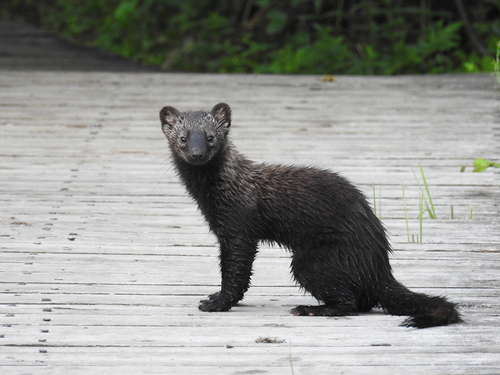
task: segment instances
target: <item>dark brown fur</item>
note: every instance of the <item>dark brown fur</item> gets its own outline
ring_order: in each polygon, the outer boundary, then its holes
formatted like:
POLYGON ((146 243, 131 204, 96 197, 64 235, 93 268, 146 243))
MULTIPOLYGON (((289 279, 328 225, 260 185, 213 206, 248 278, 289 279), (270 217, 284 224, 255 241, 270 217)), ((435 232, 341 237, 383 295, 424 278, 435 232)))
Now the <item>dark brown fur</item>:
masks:
POLYGON ((296 315, 340 316, 367 311, 380 304, 388 314, 411 316, 402 325, 421 328, 460 322, 460 317, 454 304, 441 297, 432 297, 410 291, 393 277, 389 261, 390 248, 384 228, 373 212, 362 193, 338 174, 316 168, 258 164, 247 159, 236 151, 227 137, 231 121, 231 109, 226 103, 219 103, 211 111, 181 112, 172 107, 165 107, 159 112, 163 130, 168 139, 177 171, 188 192, 196 201, 210 228, 217 237, 220 245, 221 290, 199 304, 201 311, 226 311, 242 299, 250 284, 253 263, 259 242, 266 241, 286 247, 292 254, 291 271, 297 283, 324 304, 316 306, 298 306, 291 311, 296 315))

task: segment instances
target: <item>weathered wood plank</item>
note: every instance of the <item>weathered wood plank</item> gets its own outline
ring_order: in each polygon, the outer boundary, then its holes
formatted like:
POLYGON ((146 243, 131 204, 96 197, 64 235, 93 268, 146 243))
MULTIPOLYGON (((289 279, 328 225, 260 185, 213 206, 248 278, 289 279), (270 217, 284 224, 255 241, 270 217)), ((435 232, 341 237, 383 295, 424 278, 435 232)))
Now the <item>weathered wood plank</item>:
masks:
POLYGON ((493 169, 481 174, 471 174, 472 161, 478 157, 499 159, 498 95, 492 76, 338 77, 335 83, 325 83, 313 76, 249 76, 241 75, 66 73, 26 71, 0 74, 0 298, 0 366, 2 374, 175 373, 289 373, 296 373, 410 373, 414 374, 495 373, 500 367, 500 324, 499 227, 500 174, 493 169), (253 284, 244 301, 229 313, 203 314, 196 309, 199 300, 219 287, 216 241, 173 173, 157 117, 158 110, 167 103, 183 109, 209 108, 218 101, 228 101, 234 111, 233 141, 239 149, 256 161, 315 165, 340 172, 356 184, 373 200, 372 184, 394 247, 392 262, 397 278, 416 291, 446 295, 459 304, 467 324, 420 331, 398 327, 403 318, 384 315, 380 310, 358 316, 332 319, 292 317, 287 311, 298 303, 315 303, 294 286, 289 273, 289 253, 264 245, 255 264, 253 284), (418 235, 418 187, 411 166, 420 178, 418 163, 423 165, 439 220, 424 219, 423 244, 408 244, 401 185, 404 180, 410 234, 418 235), (258 337, 276 337, 286 341, 279 344, 255 343, 258 337), (455 220, 450 219, 450 205, 454 206, 455 220), (474 218, 468 219, 472 205, 474 218))

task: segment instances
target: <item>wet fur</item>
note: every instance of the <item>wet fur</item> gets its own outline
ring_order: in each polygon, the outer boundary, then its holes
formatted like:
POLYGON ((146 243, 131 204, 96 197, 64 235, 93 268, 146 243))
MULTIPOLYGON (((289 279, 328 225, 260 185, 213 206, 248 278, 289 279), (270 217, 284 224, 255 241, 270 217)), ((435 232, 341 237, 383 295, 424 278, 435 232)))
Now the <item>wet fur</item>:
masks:
POLYGON ((317 168, 259 164, 252 162, 237 152, 227 137, 231 123, 231 109, 226 103, 219 103, 211 111, 181 112, 172 107, 164 107, 160 112, 162 127, 171 148, 173 160, 180 178, 190 195, 194 198, 220 245, 221 290, 200 302, 199 308, 203 311, 227 311, 241 300, 249 287, 253 263, 260 241, 279 244, 292 252, 291 270, 297 283, 323 304, 316 306, 298 306, 291 311, 294 315, 340 316, 367 311, 380 304, 388 314, 410 316, 402 325, 423 328, 461 322, 455 305, 442 297, 434 297, 412 292, 393 278, 389 260, 390 247, 384 228, 359 190, 338 174, 317 168))

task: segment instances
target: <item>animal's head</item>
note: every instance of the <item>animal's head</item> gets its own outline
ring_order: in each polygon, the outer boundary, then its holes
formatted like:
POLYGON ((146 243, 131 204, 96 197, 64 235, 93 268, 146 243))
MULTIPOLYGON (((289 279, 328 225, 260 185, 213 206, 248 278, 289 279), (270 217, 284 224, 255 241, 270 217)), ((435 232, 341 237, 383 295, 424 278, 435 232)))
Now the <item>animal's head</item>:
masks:
POLYGON ((209 112, 201 111, 193 111, 181 112, 171 106, 167 106, 161 109, 159 116, 162 125, 162 129, 168 140, 173 153, 187 162, 194 165, 201 165, 207 163, 220 149, 223 145, 231 124, 231 110, 228 104, 224 103, 218 103, 209 112))

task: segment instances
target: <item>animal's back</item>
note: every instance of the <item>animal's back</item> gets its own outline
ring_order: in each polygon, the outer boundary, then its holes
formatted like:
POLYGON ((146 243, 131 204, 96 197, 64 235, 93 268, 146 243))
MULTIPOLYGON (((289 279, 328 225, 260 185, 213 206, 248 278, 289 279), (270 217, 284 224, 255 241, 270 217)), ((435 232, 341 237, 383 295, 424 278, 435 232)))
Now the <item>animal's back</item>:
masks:
POLYGON ((274 234, 284 236, 280 242, 294 248, 294 242, 290 239, 295 238, 298 246, 307 241, 323 241, 336 242, 343 241, 360 245, 365 242, 371 247, 378 244, 386 253, 389 249, 383 226, 373 213, 363 194, 340 175, 326 170, 308 167, 262 165, 257 167, 260 172, 258 182, 259 187, 258 196, 260 207, 260 212, 270 235, 274 234), (370 227, 370 233, 366 233, 365 226, 370 227), (352 236, 356 231, 360 232, 358 236, 352 236))

